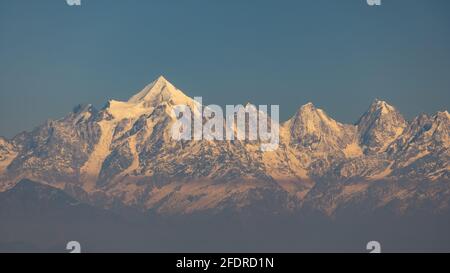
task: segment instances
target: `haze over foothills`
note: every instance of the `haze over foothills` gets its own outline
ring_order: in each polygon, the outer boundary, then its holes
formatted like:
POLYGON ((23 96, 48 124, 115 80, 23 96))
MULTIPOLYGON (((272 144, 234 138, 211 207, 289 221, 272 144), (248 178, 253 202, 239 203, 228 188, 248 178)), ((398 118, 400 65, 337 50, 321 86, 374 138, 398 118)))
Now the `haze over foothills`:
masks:
POLYGON ((431 114, 447 110, 450 100, 450 53, 448 49, 450 38, 448 10, 450 3, 444 0, 423 1, 417 0, 384 1, 381 7, 370 7, 363 1, 284 1, 280 3, 273 1, 223 1, 216 3, 201 1, 83 1, 82 7, 70 7, 63 1, 0 1, 0 128, 0 135, 10 138, 24 130, 29 131, 49 118, 54 119, 64 116, 78 103, 92 103, 100 109, 108 99, 125 100, 150 81, 162 74, 182 88, 189 97, 202 96, 205 104, 280 104, 281 122, 289 119, 299 106, 311 102, 324 109, 336 120, 347 123, 354 123, 376 97, 395 106, 409 121, 422 112, 431 114))

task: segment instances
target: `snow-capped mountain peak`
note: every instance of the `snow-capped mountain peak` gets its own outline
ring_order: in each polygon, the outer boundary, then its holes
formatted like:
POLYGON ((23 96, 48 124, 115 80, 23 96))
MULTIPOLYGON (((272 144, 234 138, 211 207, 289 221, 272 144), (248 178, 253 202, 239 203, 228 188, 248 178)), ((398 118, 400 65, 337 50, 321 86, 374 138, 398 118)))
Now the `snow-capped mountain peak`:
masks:
POLYGON ((296 127, 301 130, 302 134, 304 133, 309 134, 319 134, 324 133, 328 134, 335 133, 343 129, 343 124, 340 123, 329 117, 327 113, 321 109, 317 108, 314 104, 308 103, 300 107, 296 114, 290 121, 292 126, 296 127))
POLYGON ((324 111, 318 108, 312 103, 307 103, 299 108, 295 116, 283 125, 290 133, 291 143, 296 143, 325 155, 325 151, 345 149, 344 148, 348 145, 353 142, 355 130, 352 125, 346 125, 336 121, 332 118, 324 111))
POLYGON ((185 95, 182 91, 177 88, 165 78, 161 76, 154 81, 148 85, 142 90, 128 100, 128 103, 138 104, 140 103, 144 103, 149 106, 155 106, 163 102, 170 102, 174 104, 188 104, 193 100, 185 95))
POLYGON ((300 107, 300 109, 315 109, 315 105, 311 102, 309 102, 305 104, 300 107))
MULTIPOLYGON (((186 105, 193 109, 199 109, 200 104, 189 97, 162 76, 159 76, 158 78, 146 86, 141 91, 134 95, 127 101, 110 100, 105 109, 116 121, 120 121, 124 119, 134 119, 139 118, 143 115, 152 113, 154 109, 161 105, 171 106, 176 105, 186 105)), ((171 110, 167 107, 167 114, 171 115, 171 110)), ((196 114, 198 111, 194 111, 196 114)))
POLYGON ((448 111, 438 111, 436 117, 437 115, 437 118, 447 121, 450 121, 450 115, 448 111))
POLYGON ((365 147, 365 151, 369 153, 383 151, 395 140, 403 133, 408 124, 401 114, 392 106, 387 103, 387 102, 376 99, 371 105, 368 110, 360 119, 357 123, 360 140, 360 143, 365 147))
POLYGON ((395 112, 397 110, 392 106, 390 105, 385 101, 377 99, 375 99, 370 108, 373 112, 378 112, 381 114, 387 114, 391 112, 395 112))

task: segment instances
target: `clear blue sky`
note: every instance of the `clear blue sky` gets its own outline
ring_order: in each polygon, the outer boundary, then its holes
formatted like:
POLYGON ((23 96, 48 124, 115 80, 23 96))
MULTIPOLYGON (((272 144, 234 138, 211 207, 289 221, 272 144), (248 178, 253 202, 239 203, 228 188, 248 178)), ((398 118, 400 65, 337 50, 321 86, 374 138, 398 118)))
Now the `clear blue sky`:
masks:
POLYGON ((280 104, 281 116, 284 120, 293 115, 299 106, 311 101, 341 122, 355 122, 375 98, 384 99, 397 107, 408 119, 422 112, 433 113, 439 110, 447 110, 450 100, 450 0, 382 0, 382 7, 369 7, 364 0, 176 0, 82 0, 82 7, 70 7, 62 0, 0 0, 0 135, 11 137, 23 130, 28 130, 50 118, 59 118, 68 113, 77 103, 91 103, 101 108, 108 99, 126 99, 155 78, 162 74, 190 96, 202 96, 205 103, 232 104, 251 102, 257 104, 280 104))

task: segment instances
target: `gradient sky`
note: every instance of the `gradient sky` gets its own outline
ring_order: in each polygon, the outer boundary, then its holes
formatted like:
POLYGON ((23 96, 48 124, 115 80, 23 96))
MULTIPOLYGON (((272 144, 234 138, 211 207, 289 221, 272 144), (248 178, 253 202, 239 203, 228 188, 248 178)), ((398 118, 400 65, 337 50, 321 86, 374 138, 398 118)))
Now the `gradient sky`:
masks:
POLYGON ((394 105, 409 119, 421 112, 434 113, 439 110, 447 110, 450 100, 450 0, 382 0, 381 7, 369 7, 364 0, 177 0, 82 0, 82 7, 70 7, 62 0, 0 0, 0 135, 11 137, 23 130, 28 130, 50 118, 60 118, 69 112, 78 103, 91 103, 100 108, 110 99, 125 100, 161 74, 190 96, 203 96, 204 103, 231 104, 251 102, 255 104, 280 104, 281 118, 285 120, 294 114, 300 105, 311 101, 339 121, 354 123, 376 97, 394 105))

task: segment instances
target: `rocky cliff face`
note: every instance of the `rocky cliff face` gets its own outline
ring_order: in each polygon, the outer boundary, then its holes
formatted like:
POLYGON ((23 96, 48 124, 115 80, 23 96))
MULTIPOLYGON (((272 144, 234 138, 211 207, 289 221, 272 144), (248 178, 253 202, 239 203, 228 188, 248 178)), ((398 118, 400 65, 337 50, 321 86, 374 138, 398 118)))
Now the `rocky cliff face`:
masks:
POLYGON ((400 113, 393 107, 383 101, 375 100, 368 110, 360 119, 357 124, 358 128, 358 134, 360 143, 367 154, 384 152, 388 146, 400 136, 408 125, 407 123, 400 113))
POLYGON ((78 106, 67 116, 59 120, 47 122, 28 133, 23 133, 10 140, 0 138, 0 192, 9 189, 25 177, 68 191, 75 197, 102 206, 110 206, 116 202, 146 210, 154 210, 162 214, 191 213, 201 211, 239 210, 249 207, 256 207, 267 210, 288 212, 308 208, 331 214, 347 207, 358 206, 371 210, 383 207, 392 207, 401 212, 424 207, 434 210, 447 209, 450 201, 449 160, 449 112, 440 112, 433 116, 422 115, 408 123, 395 108, 377 99, 355 125, 339 123, 312 104, 303 105, 291 119, 280 125, 280 145, 276 151, 262 151, 251 141, 174 141, 170 136, 172 125, 177 119, 171 111, 176 104, 187 104, 194 114, 199 114, 200 105, 161 76, 126 102, 112 100, 100 111, 91 106, 78 106))

